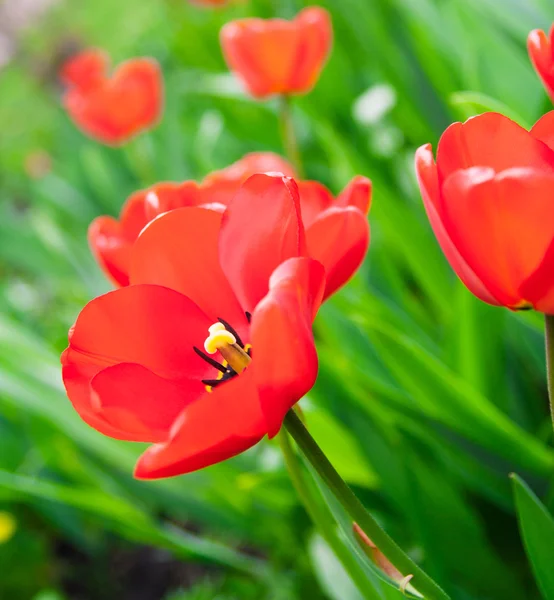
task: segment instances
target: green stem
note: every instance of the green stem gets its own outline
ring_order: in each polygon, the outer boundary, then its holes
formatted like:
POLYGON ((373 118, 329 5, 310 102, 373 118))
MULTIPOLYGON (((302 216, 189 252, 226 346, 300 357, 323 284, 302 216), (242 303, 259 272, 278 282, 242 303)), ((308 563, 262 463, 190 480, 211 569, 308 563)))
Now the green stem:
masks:
POLYGON ((368 600, 375 600, 381 597, 369 586, 372 586, 360 565, 344 545, 337 534, 334 524, 329 515, 317 500, 305 479, 298 459, 290 443, 288 433, 283 429, 279 435, 279 441, 290 478, 300 500, 317 529, 336 556, 362 595, 368 600))
POLYGON ((295 168, 299 179, 304 179, 303 165, 295 132, 292 114, 290 99, 288 96, 281 96, 279 100, 279 120, 282 140, 286 155, 295 168))
POLYGON ((142 186, 152 185, 155 181, 155 173, 152 162, 152 156, 151 152, 150 141, 146 136, 146 134, 142 133, 127 143, 123 148, 128 163, 135 176, 140 182, 142 186))
POLYGON ((546 314, 545 317, 545 338, 546 356, 547 378, 548 395, 553 426, 554 428, 554 316, 546 314))
POLYGON ((412 585, 429 600, 450 600, 449 596, 401 549, 366 510, 359 500, 331 464, 296 414, 291 409, 287 414, 284 422, 286 429, 296 442, 306 458, 353 521, 357 523, 389 561, 405 576, 409 574, 413 574, 412 585))

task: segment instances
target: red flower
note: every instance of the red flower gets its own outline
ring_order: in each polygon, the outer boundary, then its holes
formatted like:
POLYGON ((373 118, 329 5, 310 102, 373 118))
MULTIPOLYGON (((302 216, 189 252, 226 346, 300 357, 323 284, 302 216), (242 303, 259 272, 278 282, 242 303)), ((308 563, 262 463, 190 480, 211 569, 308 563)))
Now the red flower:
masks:
POLYGON ((223 6, 229 2, 229 0, 189 0, 190 3, 195 5, 209 7, 219 7, 223 6))
POLYGON ((531 31, 528 37, 527 42, 529 56, 552 101, 554 102, 554 24, 551 28, 548 37, 544 31, 538 29, 531 31))
POLYGON ((529 132, 500 114, 488 113, 470 119, 464 123, 455 123, 446 130, 438 144, 436 165, 430 143, 418 149, 415 160, 418 179, 426 210, 436 236, 449 262, 465 285, 478 297, 488 303, 516 309, 531 308, 548 313, 554 313, 554 216, 552 201, 554 186, 554 111, 544 115, 529 132))
POLYGON ((157 122, 161 113, 163 100, 163 85, 160 71, 156 62, 147 58, 138 58, 129 60, 121 64, 109 78, 107 75, 109 60, 106 54, 98 50, 88 50, 77 55, 65 63, 59 76, 67 87, 63 100, 64 105, 68 113, 77 126, 88 135, 106 144, 121 144, 141 131, 151 127, 157 122))
POLYGON ((141 231, 153 218, 169 210, 190 206, 203 206, 219 211, 223 210, 240 187, 252 174, 263 172, 280 172, 288 176, 295 176, 292 167, 279 155, 268 153, 250 153, 230 166, 207 176, 201 184, 190 181, 180 183, 164 182, 132 194, 125 203, 118 220, 108 216, 101 216, 94 220, 89 228, 89 243, 94 254, 103 270, 116 285, 124 286, 129 284, 130 255, 132 246, 141 231))
POLYGON ((228 23, 221 30, 221 43, 224 56, 228 65, 243 81, 251 94, 259 99, 275 94, 302 94, 307 92, 314 86, 329 55, 332 43, 332 26, 328 12, 320 7, 310 7, 303 10, 291 21, 280 19, 265 20, 257 18, 239 20, 228 23))
POLYGON ((305 257, 305 239, 300 215, 298 191, 293 179, 259 174, 249 179, 231 202, 225 214, 196 207, 172 210, 150 223, 137 240, 131 258, 130 285, 93 300, 82 311, 69 335, 69 346, 62 355, 63 377, 69 398, 83 419, 91 426, 113 438, 154 443, 140 458, 135 473, 140 478, 160 478, 189 472, 232 457, 257 443, 264 435, 275 436, 287 411, 313 386, 317 373, 317 358, 311 328, 324 290, 324 269, 317 261, 305 257))
MULTIPOLYGON (((105 216, 95 219, 89 229, 89 243, 97 260, 110 279, 117 285, 124 286, 129 284, 130 257, 134 243, 142 229, 156 216, 173 209, 189 206, 200 206, 222 212, 229 203, 243 182, 251 175, 258 172, 280 172, 290 176, 294 175, 293 169, 283 158, 271 153, 250 154, 227 168, 208 175, 200 185, 194 182, 176 183, 161 183, 133 194, 125 203, 119 220, 105 216)), ((325 266, 327 277, 325 299, 345 284, 357 270, 366 254, 369 243, 369 226, 367 220, 371 196, 371 183, 369 179, 359 176, 354 178, 341 194, 335 199, 326 187, 315 181, 299 182, 301 210, 309 254, 325 266)))

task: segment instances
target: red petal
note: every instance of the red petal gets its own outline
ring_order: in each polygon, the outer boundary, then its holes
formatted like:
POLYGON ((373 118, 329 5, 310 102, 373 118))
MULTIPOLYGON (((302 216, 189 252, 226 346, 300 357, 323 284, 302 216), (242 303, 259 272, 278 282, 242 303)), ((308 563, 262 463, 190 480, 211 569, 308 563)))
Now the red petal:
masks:
POLYGON ((437 170, 433 157, 431 145, 427 144, 418 149, 415 156, 415 167, 424 205, 432 228, 439 244, 448 261, 460 279, 472 293, 485 302, 496 305, 501 304, 491 293, 468 265, 466 261, 452 241, 444 226, 440 209, 440 195, 437 170))
POLYGON ((194 471, 230 458, 258 443, 266 433, 264 419, 260 409, 259 400, 255 384, 254 369, 252 365, 240 375, 214 389, 212 393, 206 393, 196 401, 188 406, 174 425, 168 442, 150 447, 140 458, 136 466, 135 477, 142 479, 151 479, 174 476, 194 471))
POLYGON ((107 431, 98 424, 98 415, 92 411, 90 388, 90 381, 99 371, 119 363, 135 363, 145 367, 160 377, 178 382, 192 378, 201 379, 214 376, 215 370, 197 356, 193 349, 194 345, 201 347, 206 337, 206 331, 212 322, 191 300, 179 293, 163 287, 143 285, 122 288, 104 295, 92 301, 83 309, 70 333, 69 348, 62 354, 63 376, 68 396, 85 421, 106 434, 118 437, 116 433, 107 431))
POLYGON ((460 169, 466 169, 474 166, 491 167, 497 172, 514 167, 532 167, 554 172, 554 152, 524 129, 506 117, 496 113, 486 113, 469 119, 464 123, 455 123, 448 127, 440 139, 437 151, 437 163, 440 183, 443 183, 450 174, 460 169))
POLYGON ((296 60, 290 66, 288 88, 289 93, 304 93, 310 90, 316 83, 322 68, 331 50, 333 33, 330 15, 326 10, 318 6, 304 8, 297 16, 294 22, 300 30, 296 52, 296 60))
POLYGON ((95 257, 110 279, 117 285, 126 286, 129 282, 130 255, 132 245, 140 232, 149 220, 145 212, 144 199, 146 192, 142 191, 129 196, 122 209, 119 222, 111 217, 100 217, 94 220, 89 227, 88 236, 89 244, 95 257))
POLYGON ((325 299, 341 287, 352 277, 363 261, 369 245, 369 227, 366 215, 354 207, 341 208, 333 207, 322 213, 319 217, 306 231, 306 237, 309 256, 319 261, 325 267, 326 277, 325 299))
POLYGON ((181 380, 177 382, 159 377, 141 365, 128 363, 121 363, 102 370, 91 380, 91 403, 94 411, 115 430, 119 430, 120 435, 114 436, 113 431, 106 431, 109 435, 130 441, 159 442, 166 440, 174 421, 188 403, 202 395, 206 390, 199 379, 181 380))
POLYGON ((280 263, 289 258, 305 254, 305 237, 300 215, 298 188, 293 180, 287 177, 258 174, 248 179, 231 202, 224 216, 219 241, 219 251, 220 263, 243 309, 252 313, 256 305, 267 293, 271 274, 280 263))
POLYGON ((143 196, 144 200, 145 213, 149 222, 157 216, 174 209, 196 206, 203 202, 198 185, 195 181, 187 181, 182 183, 166 182, 157 184, 141 192, 143 196))
POLYGON ((279 173, 291 177, 296 176, 293 168, 283 157, 271 152, 249 153, 226 168, 213 172, 204 178, 201 186, 204 203, 217 203, 227 206, 242 184, 251 176, 258 173, 279 173))
POLYGON ((551 36, 550 38, 541 30, 536 29, 530 32, 527 41, 528 53, 537 73, 545 86, 547 92, 554 101, 554 60, 551 36))
POLYGON ((308 228, 322 212, 332 206, 335 200, 328 188, 319 182, 315 181, 299 181, 298 186, 300 196, 300 200, 302 219, 305 228, 308 228))
POLYGON ((271 276, 269 292, 252 313, 252 349, 261 406, 267 423, 270 438, 279 431, 286 412, 311 389, 317 377, 318 363, 312 331, 312 323, 322 300, 325 283, 325 271, 321 264, 311 258, 292 258, 280 265, 271 276))
POLYGON ((347 207, 349 206, 357 208, 365 215, 368 215, 371 203, 372 187, 372 183, 370 179, 360 175, 353 178, 337 198, 333 206, 342 207, 347 207))
POLYGON ((492 170, 475 168, 456 173, 445 183, 444 190, 446 211, 445 222, 457 246, 467 259, 468 263, 493 292, 505 305, 518 308, 523 302, 536 302, 539 298, 522 297, 520 288, 540 265, 554 238, 554 221, 552 217, 552 190, 554 186, 554 175, 531 169, 511 169, 495 175, 492 170))
POLYGON ((118 286, 127 286, 129 283, 129 269, 131 245, 125 238, 121 231, 121 226, 119 222, 111 217, 102 216, 94 220, 89 227, 88 232, 88 237, 89 245, 94 256, 102 269, 112 282, 118 286))
POLYGON ((72 85, 83 89, 92 87, 102 82, 109 66, 109 58, 104 51, 96 49, 89 49, 69 58, 63 65, 60 71, 60 79, 66 85, 72 85))
POLYGON ((222 215, 212 210, 191 207, 173 210, 155 219, 142 233, 136 242, 132 252, 131 273, 132 284, 149 283, 174 289, 186 295, 201 308, 211 321, 210 325, 222 317, 239 331, 240 335, 246 334, 248 323, 244 312, 237 300, 219 263, 218 244, 222 215))
POLYGON ((554 111, 550 111, 541 117, 535 124, 530 131, 531 135, 544 143, 554 150, 554 111))

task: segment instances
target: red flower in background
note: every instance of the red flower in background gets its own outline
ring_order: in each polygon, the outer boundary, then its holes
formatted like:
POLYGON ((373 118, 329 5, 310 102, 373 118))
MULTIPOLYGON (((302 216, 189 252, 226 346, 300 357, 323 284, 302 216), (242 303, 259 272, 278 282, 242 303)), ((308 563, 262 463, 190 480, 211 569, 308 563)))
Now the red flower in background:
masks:
POLYGON ((225 59, 231 70, 238 75, 252 95, 258 98, 262 98, 275 94, 302 94, 307 92, 314 86, 329 55, 332 43, 332 27, 330 17, 327 11, 320 7, 310 7, 303 10, 292 20, 252 18, 234 21, 227 24, 221 30, 221 44, 225 59))
MULTIPOLYGON (((142 229, 155 217, 167 211, 188 206, 200 206, 222 212, 247 178, 256 173, 263 172, 278 172, 294 177, 294 170, 284 159, 273 153, 254 153, 246 156, 227 168, 210 174, 199 185, 194 182, 176 183, 161 183, 131 195, 123 207, 119 220, 106 216, 95 219, 89 229, 89 243, 97 260, 110 279, 117 285, 124 286, 129 284, 130 259, 133 245, 142 229)), ((326 187, 315 181, 299 182, 301 211, 309 254, 325 266, 327 277, 325 299, 347 282, 363 261, 369 244, 369 226, 367 220, 371 197, 371 183, 369 179, 359 176, 354 178, 341 194, 335 199, 326 187)))
POLYGON ((257 443, 264 435, 275 436, 287 411, 313 386, 317 373, 317 358, 311 329, 324 289, 324 268, 316 261, 307 257, 297 187, 290 178, 257 174, 248 180, 230 203, 225 214, 196 207, 176 209, 157 218, 142 232, 131 253, 130 285, 93 300, 82 311, 69 335, 69 346, 62 355, 63 377, 69 398, 83 419, 102 433, 120 439, 154 443, 140 458, 135 473, 140 478, 161 478, 189 472, 232 457, 257 443))
POLYGON ((90 136, 104 143, 116 145, 124 142, 138 133, 153 126, 158 120, 162 111, 163 97, 163 85, 160 71, 156 62, 148 58, 138 58, 129 60, 119 65, 112 75, 108 77, 109 59, 106 54, 98 50, 87 50, 69 59, 61 69, 60 78, 67 88, 63 98, 63 103, 70 117, 81 130, 90 136))
POLYGON ((446 130, 439 141, 435 163, 430 143, 423 146, 416 152, 416 170, 425 207, 435 234, 447 259, 464 284, 478 297, 488 303, 516 309, 531 308, 554 315, 554 206, 552 200, 554 188, 554 110, 541 118, 529 132, 504 116, 496 113, 487 113, 470 119, 464 123, 455 123, 446 130))
POLYGON ((317 181, 299 182, 302 218, 306 233, 308 254, 323 264, 326 271, 326 284, 324 300, 344 285, 352 277, 363 261, 369 245, 369 227, 367 216, 370 208, 372 188, 371 181, 363 176, 354 177, 336 199, 327 188, 317 181))
POLYGON ((554 26, 553 24, 548 35, 543 31, 538 29, 531 31, 527 39, 528 53, 537 73, 542 81, 551 99, 554 103, 554 26))
POLYGON ((132 246, 142 229, 155 217, 170 210, 191 206, 204 206, 222 212, 243 183, 253 174, 267 172, 280 172, 288 176, 294 176, 294 170, 284 159, 274 153, 252 153, 228 167, 208 175, 200 185, 193 181, 181 183, 168 182, 160 183, 132 194, 125 203, 122 209, 119 220, 106 216, 99 217, 90 224, 88 236, 92 251, 103 270, 116 285, 124 286, 129 284, 130 255, 132 246))
POLYGON ((190 4, 206 7, 220 7, 225 5, 229 3, 230 0, 189 0, 190 4))

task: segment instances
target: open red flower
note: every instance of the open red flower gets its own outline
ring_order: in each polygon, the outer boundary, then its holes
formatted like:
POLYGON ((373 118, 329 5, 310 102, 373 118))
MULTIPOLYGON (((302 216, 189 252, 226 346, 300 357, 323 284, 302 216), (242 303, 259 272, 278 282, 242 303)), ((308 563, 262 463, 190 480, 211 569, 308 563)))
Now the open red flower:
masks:
POLYGON ((543 31, 538 29, 531 31, 527 39, 528 53, 537 73, 545 86, 546 90, 554 103, 554 26, 553 24, 548 35, 543 31))
POLYGON ((135 473, 140 478, 160 478, 189 472, 232 457, 257 443, 265 435, 276 435, 288 410, 313 386, 317 373, 317 358, 311 328, 324 291, 324 268, 316 261, 307 257, 297 187, 290 178, 258 174, 249 179, 230 203, 225 214, 197 207, 176 209, 158 217, 143 230, 131 253, 130 285, 93 300, 82 311, 69 335, 69 346, 62 355, 63 378, 69 398, 83 419, 102 433, 120 439, 154 443, 140 458, 135 473))
MULTIPOLYGON (((95 218, 89 229, 89 243, 97 260, 110 279, 117 285, 124 286, 129 284, 130 259, 133 245, 142 229, 155 217, 167 211, 188 206, 199 206, 223 212, 244 181, 254 173, 265 172, 279 172, 289 176, 295 175, 293 169, 283 158, 271 153, 250 154, 227 168, 210 174, 199 185, 194 182, 176 183, 160 183, 132 195, 124 205, 119 220, 106 216, 95 218)), ((324 265, 327 275, 326 298, 343 286, 357 270, 365 257, 369 243, 369 226, 367 220, 371 197, 371 183, 369 179, 359 176, 354 178, 336 199, 324 185, 314 181, 299 182, 301 211, 309 254, 324 265)))
POLYGON ((148 58, 137 58, 129 60, 119 65, 112 75, 108 77, 109 59, 105 53, 95 49, 85 51, 69 59, 62 68, 60 78, 67 87, 63 100, 64 105, 70 117, 81 130, 93 138, 107 144, 121 144, 138 133, 153 126, 160 117, 163 101, 163 85, 160 71, 156 62, 148 58))
POLYGON ((320 7, 310 7, 301 11, 293 20, 249 18, 230 22, 222 28, 220 37, 224 57, 231 70, 238 75, 252 95, 258 98, 262 98, 275 94, 289 95, 306 93, 314 86, 329 55, 332 43, 332 27, 330 17, 327 11, 320 7))
POLYGON ((539 120, 529 132, 501 114, 487 113, 470 119, 464 123, 455 123, 446 130, 439 141, 435 163, 430 143, 423 146, 416 152, 416 170, 425 207, 435 234, 447 259, 464 284, 478 297, 488 303, 516 309, 531 308, 554 315, 554 207, 552 200, 554 185, 554 110, 539 120))

